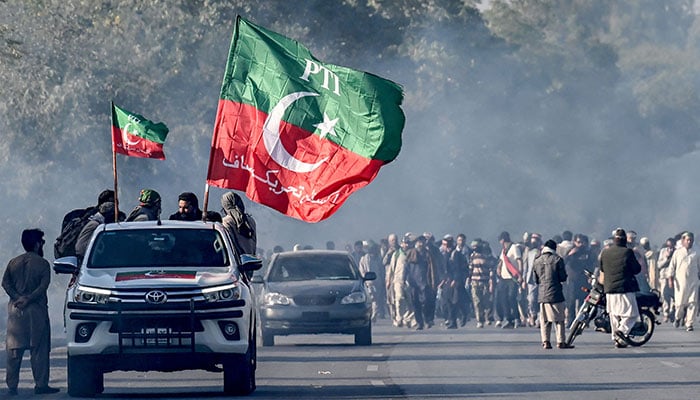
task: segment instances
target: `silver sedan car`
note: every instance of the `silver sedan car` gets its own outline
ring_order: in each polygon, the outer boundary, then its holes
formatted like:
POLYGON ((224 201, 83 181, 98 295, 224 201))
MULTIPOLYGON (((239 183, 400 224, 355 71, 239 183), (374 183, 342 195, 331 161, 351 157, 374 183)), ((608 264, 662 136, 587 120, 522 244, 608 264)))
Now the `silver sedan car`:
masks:
POLYGON ((336 334, 352 334, 356 345, 370 345, 372 340, 371 313, 371 302, 364 281, 377 279, 375 272, 369 272, 362 277, 357 266, 349 254, 344 251, 314 250, 300 251, 276 253, 272 257, 264 276, 255 276, 252 282, 262 284, 259 308, 263 346, 273 346, 275 335, 338 333, 336 334))

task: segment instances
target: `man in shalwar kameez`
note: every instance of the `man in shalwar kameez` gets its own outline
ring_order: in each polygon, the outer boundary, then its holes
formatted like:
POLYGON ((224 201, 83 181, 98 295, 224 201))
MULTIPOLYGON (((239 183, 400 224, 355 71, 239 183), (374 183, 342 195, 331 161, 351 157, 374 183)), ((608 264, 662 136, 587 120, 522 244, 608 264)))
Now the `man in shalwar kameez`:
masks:
POLYGON ((9 395, 16 395, 22 358, 25 350, 30 350, 32 371, 35 383, 34 394, 46 394, 55 393, 60 390, 48 386, 49 380, 50 324, 49 320, 47 290, 50 282, 51 270, 49 263, 43 257, 44 233, 38 229, 23 230, 21 241, 26 252, 10 260, 3 275, 2 286, 9 296, 6 344, 7 357, 6 380, 9 395))
POLYGON ((692 331, 697 307, 698 289, 700 286, 700 258, 697 253, 692 247, 694 242, 694 235, 690 232, 684 232, 681 237, 681 245, 673 254, 668 270, 668 276, 672 279, 674 288, 674 301, 676 305, 676 312, 675 323, 677 327, 680 323, 684 316, 684 325, 687 331, 692 331))

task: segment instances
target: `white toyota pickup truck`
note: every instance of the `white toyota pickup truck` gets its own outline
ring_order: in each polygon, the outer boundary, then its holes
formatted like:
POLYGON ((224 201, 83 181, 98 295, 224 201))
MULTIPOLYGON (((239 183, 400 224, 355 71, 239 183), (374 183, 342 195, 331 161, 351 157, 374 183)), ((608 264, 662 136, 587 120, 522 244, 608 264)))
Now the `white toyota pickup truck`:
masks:
POLYGON ((79 265, 76 257, 59 258, 54 263, 55 272, 75 275, 67 290, 64 316, 67 335, 68 395, 83 397, 93 396, 104 391, 103 374, 112 371, 173 371, 199 369, 218 372, 223 371, 223 390, 227 395, 246 395, 255 390, 256 348, 256 322, 254 296, 246 274, 261 267, 261 261, 253 256, 236 254, 231 239, 221 224, 212 222, 148 221, 100 225, 93 235, 84 259, 79 265))

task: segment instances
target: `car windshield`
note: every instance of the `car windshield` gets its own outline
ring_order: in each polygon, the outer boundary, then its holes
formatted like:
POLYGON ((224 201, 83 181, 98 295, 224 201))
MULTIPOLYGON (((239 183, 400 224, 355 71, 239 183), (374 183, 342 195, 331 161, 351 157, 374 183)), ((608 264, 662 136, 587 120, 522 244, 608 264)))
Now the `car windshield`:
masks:
POLYGON ((222 237, 215 229, 136 229, 132 230, 101 231, 95 240, 88 258, 88 268, 150 267, 157 266, 184 266, 199 267, 224 266, 228 265, 228 255, 222 237))
POLYGON ((268 281, 272 282, 293 281, 318 280, 353 280, 358 279, 356 271, 349 257, 342 255, 332 255, 334 256, 280 257, 270 267, 268 281))

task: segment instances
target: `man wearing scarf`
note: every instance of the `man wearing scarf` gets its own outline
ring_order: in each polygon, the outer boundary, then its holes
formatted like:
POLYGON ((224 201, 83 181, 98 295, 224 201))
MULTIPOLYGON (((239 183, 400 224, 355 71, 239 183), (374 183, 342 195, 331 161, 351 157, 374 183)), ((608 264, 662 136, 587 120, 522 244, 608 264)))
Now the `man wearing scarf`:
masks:
POLYGON ((222 211, 223 216, 222 221, 223 225, 229 232, 237 249, 239 254, 246 254, 255 255, 257 246, 256 229, 256 223, 252 216, 246 213, 244 204, 240 196, 233 192, 227 192, 221 197, 222 211))

